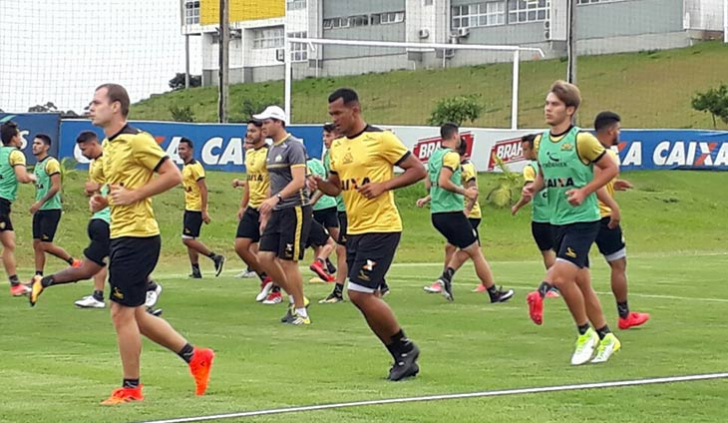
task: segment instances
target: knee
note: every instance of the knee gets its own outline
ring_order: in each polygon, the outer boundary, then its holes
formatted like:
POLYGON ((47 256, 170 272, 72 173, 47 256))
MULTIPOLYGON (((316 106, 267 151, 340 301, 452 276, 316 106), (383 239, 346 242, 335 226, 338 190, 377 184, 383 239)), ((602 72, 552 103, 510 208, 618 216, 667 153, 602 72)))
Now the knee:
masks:
POLYGON ((117 328, 128 324, 133 322, 133 310, 127 307, 112 302, 111 313, 112 322, 117 328))
POLYGON ((611 268, 612 272, 619 273, 623 273, 626 271, 627 263, 625 258, 622 258, 609 263, 611 268))
POLYGON ((182 242, 185 246, 190 247, 191 242, 192 244, 193 239, 189 238, 182 238, 182 242))
POLYGON ((43 244, 40 240, 36 239, 34 239, 33 242, 33 248, 37 251, 43 250, 43 244))

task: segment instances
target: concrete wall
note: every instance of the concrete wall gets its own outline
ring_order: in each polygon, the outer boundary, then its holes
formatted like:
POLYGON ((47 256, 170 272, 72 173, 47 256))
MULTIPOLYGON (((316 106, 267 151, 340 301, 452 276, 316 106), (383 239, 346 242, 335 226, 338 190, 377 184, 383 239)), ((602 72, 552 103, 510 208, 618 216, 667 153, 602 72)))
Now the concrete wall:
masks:
POLYGON ((670 33, 683 30, 683 0, 628 0, 624 1, 590 4, 577 7, 577 39, 584 39, 618 37, 641 34, 660 33, 670 33))

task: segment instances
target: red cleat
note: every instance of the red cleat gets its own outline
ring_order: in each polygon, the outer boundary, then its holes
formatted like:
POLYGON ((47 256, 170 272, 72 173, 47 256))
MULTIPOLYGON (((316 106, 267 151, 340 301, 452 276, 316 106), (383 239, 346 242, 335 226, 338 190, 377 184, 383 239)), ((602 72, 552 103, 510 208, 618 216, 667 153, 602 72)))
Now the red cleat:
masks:
POLYGON ((482 293, 487 291, 486 287, 482 284, 480 284, 475 288, 474 288, 472 292, 482 293))
POLYGON ((650 314, 646 313, 630 312, 626 318, 619 318, 618 325, 621 330, 626 330, 632 327, 640 326, 647 322, 650 318, 650 314))
POLYGON ((559 298, 560 296, 561 295, 557 292, 553 290, 548 290, 546 296, 548 298, 559 298))
POLYGON ((335 279, 335 277, 328 273, 328 272, 324 265, 321 261, 317 259, 308 267, 312 271, 323 280, 328 283, 329 282, 333 282, 335 279))
POLYGON ((543 321, 543 299, 540 295, 538 291, 534 291, 529 293, 527 297, 527 301, 529 306, 529 314, 532 321, 537 325, 541 325, 543 321))
POLYGON ((430 286, 426 286, 423 288, 426 292, 431 293, 441 293, 442 291, 442 287, 440 283, 438 282, 433 282, 430 286))
POLYGON ((10 292, 13 297, 18 297, 22 296, 27 295, 32 291, 31 288, 26 285, 22 284, 19 284, 15 285, 11 285, 10 290, 10 292))
POLYGON ((192 359, 189 364, 190 372, 195 379, 196 389, 196 395, 200 396, 204 394, 208 387, 209 377, 214 357, 214 352, 210 349, 200 349, 195 347, 194 350, 192 359))
POLYGON ((71 267, 76 268, 80 268, 82 265, 82 261, 78 259, 74 259, 71 265, 71 267))
POLYGON ((142 392, 142 384, 138 388, 119 388, 113 391, 109 398, 101 402, 102 405, 116 405, 136 401, 140 401, 144 399, 142 392))

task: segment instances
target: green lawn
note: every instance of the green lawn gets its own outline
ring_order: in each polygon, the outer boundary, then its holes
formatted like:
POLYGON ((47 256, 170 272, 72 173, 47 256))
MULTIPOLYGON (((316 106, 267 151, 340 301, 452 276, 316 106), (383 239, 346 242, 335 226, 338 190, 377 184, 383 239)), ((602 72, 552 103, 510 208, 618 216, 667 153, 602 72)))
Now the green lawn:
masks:
MULTIPOLYGON (((578 80, 584 100, 580 114, 583 118, 582 126, 591 126, 591 119, 600 111, 611 108, 622 114, 624 126, 632 128, 712 128, 711 116, 692 110, 690 102, 695 93, 728 82, 725 71, 728 66, 728 46, 717 41, 700 43, 690 48, 663 51, 581 57, 578 63, 578 80)), ((403 71, 347 77, 308 79, 294 82, 292 96, 293 123, 320 123, 327 120, 326 109, 328 93, 344 85, 355 88, 361 96, 365 115, 369 121, 379 124, 424 125, 437 101, 450 96, 465 94, 479 94, 486 110, 473 126, 501 128, 510 127, 511 99, 511 64, 494 64, 441 70, 403 71)), ((566 73, 566 62, 558 60, 523 61, 520 74, 519 127, 538 128, 543 126, 542 106, 545 92, 554 80, 563 79, 566 73)), ((217 90, 215 86, 154 96, 132 107, 132 118, 139 120, 173 120, 168 108, 190 106, 197 122, 217 122, 217 90)), ((232 121, 245 121, 249 116, 243 116, 242 105, 245 99, 257 101, 270 100, 283 104, 283 82, 266 83, 232 85, 230 92, 230 110, 232 121)), ((719 122, 719 128, 728 128, 725 124, 719 122)))

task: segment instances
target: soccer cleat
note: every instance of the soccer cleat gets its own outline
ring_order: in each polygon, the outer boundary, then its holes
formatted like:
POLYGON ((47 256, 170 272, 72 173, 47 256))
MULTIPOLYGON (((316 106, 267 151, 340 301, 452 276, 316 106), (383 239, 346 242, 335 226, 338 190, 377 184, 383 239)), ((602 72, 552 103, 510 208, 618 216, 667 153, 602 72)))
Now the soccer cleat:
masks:
POLYGON ((266 277, 261 283, 261 290, 258 295, 257 293, 256 300, 257 302, 261 302, 265 300, 271 291, 273 289, 274 285, 271 278, 270 277, 266 277))
POLYGON ((201 272, 194 272, 188 275, 188 277, 192 279, 202 279, 202 275, 201 272))
POLYGON ((214 355, 213 350, 206 348, 202 349, 195 347, 192 358, 189 364, 190 372, 194 378, 196 386, 196 395, 200 396, 204 394, 208 387, 210 371, 213 363, 214 355))
POLYGON ((590 361, 595 364, 607 362, 611 356, 615 353, 619 351, 621 347, 621 343, 616 337, 613 333, 609 333, 600 341, 595 358, 590 361))
POLYGON ((138 388, 119 388, 114 390, 109 398, 101 402, 102 405, 116 405, 136 401, 140 401, 144 399, 142 392, 142 384, 138 388))
POLYGON ((71 267, 76 268, 80 268, 82 265, 82 261, 78 259, 73 259, 71 266, 71 267))
POLYGON ((213 259, 216 275, 214 276, 218 277, 222 273, 224 266, 225 260, 226 260, 224 256, 222 255, 216 255, 213 259))
POLYGON ((266 298, 262 303, 262 304, 267 305, 274 305, 278 304, 282 302, 282 296, 281 292, 278 292, 272 291, 266 298))
POLYGON ((30 293, 32 289, 28 286, 23 284, 19 284, 13 285, 11 283, 10 292, 13 297, 17 297, 26 295, 30 293))
MULTIPOLYGON (((283 323, 290 323, 294 320, 295 310, 295 305, 292 303, 290 303, 286 313, 280 320, 283 323)), ((304 296, 304 308, 308 308, 310 304, 310 302, 308 298, 304 296)))
POLYGON ((420 352, 419 348, 413 344, 413 348, 410 352, 400 355, 390 370, 389 376, 386 378, 391 381, 399 381, 407 378, 416 376, 419 372, 419 367, 416 362, 419 356, 420 352))
POLYGON ((145 306, 148 308, 153 308, 157 303, 161 294, 162 290, 162 286, 157 283, 155 289, 149 290, 147 291, 146 296, 145 306))
POLYGON ((309 267, 309 269, 326 282, 333 282, 335 279, 335 277, 328 273, 324 266, 320 260, 316 259, 309 267))
POLYGON ((340 295, 335 292, 331 292, 326 298, 319 300, 319 304, 336 304, 334 303, 344 302, 344 300, 343 295, 340 295))
POLYGON ((487 288, 482 284, 477 285, 472 291, 473 292, 480 293, 487 292, 487 288))
POLYGON ((571 365, 580 365, 589 362, 592 358, 595 349, 600 342, 599 335, 590 327, 584 334, 579 336, 576 343, 576 347, 571 359, 571 365))
POLYGON ((513 289, 509 289, 505 291, 504 291, 502 287, 497 290, 495 295, 491 298, 491 303, 503 303, 508 301, 514 296, 515 292, 513 289))
POLYGON ((242 271, 235 276, 237 278, 252 278, 258 275, 253 271, 248 269, 242 271))
POLYGON ((546 292, 546 298, 558 298, 561 296, 556 288, 553 288, 546 292))
POLYGON ((157 317, 161 316, 163 313, 163 309, 146 308, 148 309, 146 309, 147 313, 148 313, 157 317))
POLYGON ((619 318, 618 325, 621 330, 626 330, 630 328, 640 326, 647 322, 650 318, 650 314, 646 313, 630 312, 626 318, 619 318))
POLYGON ((437 282, 441 287, 442 288, 441 293, 445 299, 452 302, 454 299, 452 292, 452 282, 445 279, 438 279, 437 282))
POLYGON ((435 281, 430 285, 423 288, 425 292, 430 293, 441 293, 442 291, 442 287, 439 281, 435 281))
POLYGON ((74 302, 74 306, 75 305, 80 308, 91 308, 102 309, 106 307, 105 303, 94 298, 92 294, 74 302))
POLYGON ((310 325, 311 323, 310 317, 306 316, 307 317, 304 317, 295 312, 294 311, 292 320, 288 322, 289 324, 296 325, 310 325))
POLYGON ((529 306, 529 314, 531 319, 535 324, 540 325, 543 323, 543 299, 540 295, 538 291, 534 291, 529 293, 527 297, 527 301, 529 306))
POLYGON ((33 278, 30 284, 31 286, 31 290, 28 296, 31 308, 35 305, 41 293, 43 292, 44 288, 41 283, 42 279, 41 275, 37 275, 33 277, 33 278))

